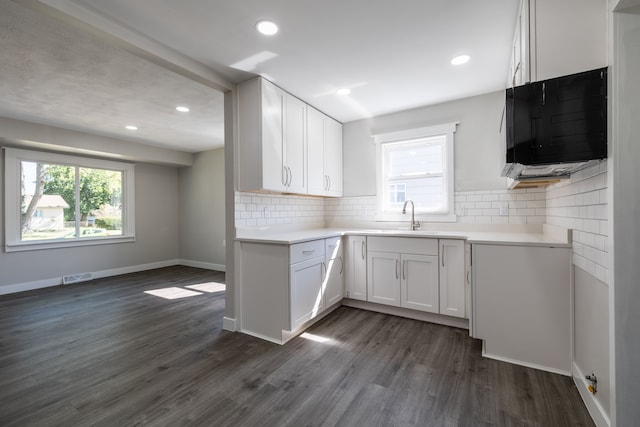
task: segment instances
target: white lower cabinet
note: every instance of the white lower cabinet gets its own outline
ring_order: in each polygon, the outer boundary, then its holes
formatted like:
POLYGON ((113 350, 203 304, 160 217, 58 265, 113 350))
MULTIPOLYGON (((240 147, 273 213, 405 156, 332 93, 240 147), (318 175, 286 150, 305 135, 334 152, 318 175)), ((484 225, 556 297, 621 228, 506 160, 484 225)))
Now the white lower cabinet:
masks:
POLYGON ((369 247, 367 258, 367 265, 368 269, 367 282, 368 301, 376 303, 418 310, 427 312, 438 313, 439 307, 438 278, 438 245, 436 239, 384 237, 370 237, 368 241, 369 247))
POLYGON ((400 254, 387 252, 369 251, 367 257, 368 273, 367 290, 369 302, 395 306, 400 306, 400 254))
POLYGON ((345 279, 345 296, 351 299, 365 301, 367 300, 367 236, 346 236, 345 241, 346 276, 345 279))
POLYGON ((333 238, 325 239, 325 279, 323 291, 324 303, 325 308, 329 308, 344 298, 344 286, 345 266, 342 241, 340 237, 333 238))
POLYGON ((467 317, 466 312, 466 276, 465 253, 465 242, 462 240, 439 239, 440 249, 439 278, 440 286, 439 284, 440 296, 439 301, 440 307, 439 312, 446 315, 463 318, 467 317))
POLYGON ((315 317, 325 309, 322 290, 324 280, 325 260, 324 256, 305 261, 290 266, 290 318, 291 330, 294 330, 307 321, 315 317))
POLYGON ((438 255, 427 255, 401 254, 401 307, 424 311, 427 312, 438 313, 439 302, 438 293, 438 255))

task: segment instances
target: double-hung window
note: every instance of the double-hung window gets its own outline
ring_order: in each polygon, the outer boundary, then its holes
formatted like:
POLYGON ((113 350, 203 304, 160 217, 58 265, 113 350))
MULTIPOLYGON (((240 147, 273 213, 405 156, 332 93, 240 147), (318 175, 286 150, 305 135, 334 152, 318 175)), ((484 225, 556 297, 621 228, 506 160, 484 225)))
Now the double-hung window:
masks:
POLYGON ((9 148, 5 148, 5 251, 11 251, 74 246, 131 241, 135 238, 134 215, 134 165, 130 164, 68 155, 9 148))
POLYGON ((454 186, 453 163, 453 146, 456 123, 380 134, 374 136, 374 141, 377 145, 377 179, 378 219, 391 221, 406 220, 400 214, 406 201, 411 200, 415 207, 415 212, 422 221, 455 221, 453 205, 454 186))

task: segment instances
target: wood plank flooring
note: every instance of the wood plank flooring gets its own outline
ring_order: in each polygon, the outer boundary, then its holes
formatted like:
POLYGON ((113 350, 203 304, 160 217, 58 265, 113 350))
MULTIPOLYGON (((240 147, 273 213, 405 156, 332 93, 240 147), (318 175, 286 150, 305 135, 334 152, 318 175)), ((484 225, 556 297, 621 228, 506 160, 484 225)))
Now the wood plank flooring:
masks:
POLYGON ((131 426, 135 425, 180 426, 593 426, 592 422, 570 378, 482 358, 480 342, 468 337, 468 331, 345 307, 341 307, 307 332, 330 341, 319 342, 299 337, 284 346, 221 330, 224 307, 223 291, 170 300, 143 293, 147 290, 224 281, 224 274, 187 267, 173 267, 0 297, 0 426, 131 426))

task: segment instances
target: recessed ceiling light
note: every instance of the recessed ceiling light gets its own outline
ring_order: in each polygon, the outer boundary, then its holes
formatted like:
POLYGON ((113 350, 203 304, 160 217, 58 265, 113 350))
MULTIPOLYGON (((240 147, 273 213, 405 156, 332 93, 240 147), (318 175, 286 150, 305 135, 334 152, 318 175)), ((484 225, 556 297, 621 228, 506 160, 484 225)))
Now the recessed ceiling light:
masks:
POLYGON ((134 131, 138 130, 138 127, 134 125, 128 125, 124 127, 128 130, 130 130, 134 131))
POLYGON ((177 111, 182 112, 188 112, 191 110, 188 107, 184 106, 177 106, 176 109, 177 111))
POLYGON ((468 55, 460 55, 455 57, 451 60, 451 64, 454 65, 461 65, 469 61, 470 60, 470 56, 468 55))
POLYGON ((342 88, 340 89, 339 89, 335 92, 339 95, 349 95, 351 92, 351 90, 347 88, 342 88))
POLYGON ((273 35, 277 33, 278 31, 278 27, 274 22, 267 20, 262 20, 258 22, 257 21, 256 27, 259 32, 265 35, 273 35))

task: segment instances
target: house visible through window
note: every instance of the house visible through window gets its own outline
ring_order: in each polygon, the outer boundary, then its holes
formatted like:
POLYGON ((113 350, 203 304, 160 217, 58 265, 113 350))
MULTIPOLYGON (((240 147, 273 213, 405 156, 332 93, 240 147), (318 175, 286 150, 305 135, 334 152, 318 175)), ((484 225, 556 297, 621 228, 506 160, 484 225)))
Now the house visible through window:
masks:
POLYGON ((36 247, 60 247, 98 240, 110 241, 133 237, 133 165, 129 164, 70 156, 13 149, 6 149, 6 197, 5 234, 7 238, 7 250, 29 249, 36 247))
POLYGON ((421 219, 437 221, 451 221, 456 219, 453 213, 453 140, 454 124, 375 135, 374 140, 378 145, 378 208, 380 220, 404 220, 399 215, 405 201, 410 200, 414 202, 416 214, 421 215, 421 219))

